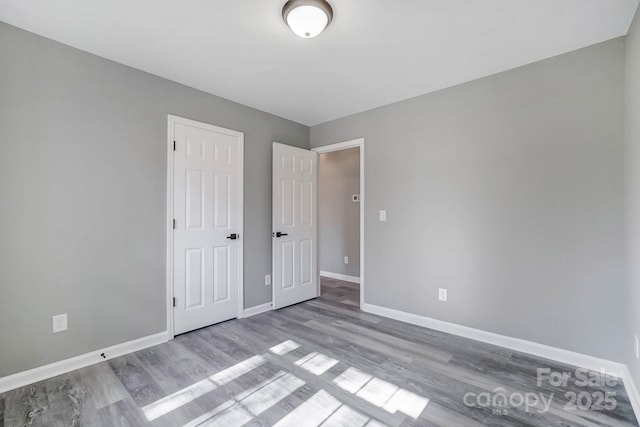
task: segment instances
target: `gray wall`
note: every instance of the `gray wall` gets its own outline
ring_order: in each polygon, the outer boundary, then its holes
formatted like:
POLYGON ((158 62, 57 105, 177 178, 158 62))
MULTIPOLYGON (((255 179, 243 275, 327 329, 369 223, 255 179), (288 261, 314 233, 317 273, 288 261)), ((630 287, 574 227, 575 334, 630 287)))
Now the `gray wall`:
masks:
POLYGON ((271 289, 264 286, 264 275, 271 272, 271 142, 275 141, 308 148, 310 129, 301 125, 141 72, 0 23, 0 244, 0 325, 0 376, 166 330, 165 240, 167 114, 173 114, 245 132, 245 259, 245 308, 270 301, 271 289), (51 315, 64 312, 69 314, 69 332, 51 334, 51 315))
POLYGON ((320 270, 328 272, 360 277, 360 204, 352 202, 352 195, 360 193, 360 148, 355 148, 326 153, 320 155, 318 207, 320 270), (344 256, 349 256, 349 265, 344 264, 344 256))
POLYGON ((627 362, 634 376, 636 385, 640 386, 640 362, 635 358, 633 337, 634 333, 640 336, 640 9, 637 14, 625 41, 626 51, 626 75, 625 138, 626 142, 627 202, 628 274, 630 313, 630 334, 628 338, 627 353, 627 362))
POLYGON ((628 344, 624 266, 624 144, 623 139, 624 39, 618 39, 452 88, 312 127, 310 144, 314 147, 361 137, 365 137, 365 302, 614 360, 623 360, 628 344), (438 287, 449 288, 449 302, 438 302, 438 287), (387 222, 378 222, 378 210, 387 209, 387 222))

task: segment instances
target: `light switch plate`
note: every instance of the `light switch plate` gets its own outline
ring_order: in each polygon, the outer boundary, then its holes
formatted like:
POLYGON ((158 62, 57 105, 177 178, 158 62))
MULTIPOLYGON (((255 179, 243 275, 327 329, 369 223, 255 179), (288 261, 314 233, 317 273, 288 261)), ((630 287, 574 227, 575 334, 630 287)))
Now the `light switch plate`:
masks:
POLYGON ((271 276, 272 275, 268 274, 266 275, 265 276, 265 286, 270 286, 271 284, 271 276))

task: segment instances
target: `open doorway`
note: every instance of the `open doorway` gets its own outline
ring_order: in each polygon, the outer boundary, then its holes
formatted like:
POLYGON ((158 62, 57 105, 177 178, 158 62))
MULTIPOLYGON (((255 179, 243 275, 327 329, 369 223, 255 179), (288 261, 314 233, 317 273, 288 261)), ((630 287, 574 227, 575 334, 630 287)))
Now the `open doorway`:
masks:
POLYGON ((319 153, 318 190, 318 262, 320 273, 320 294, 326 299, 338 303, 360 308, 364 299, 362 287, 363 283, 363 255, 364 179, 364 140, 360 139, 313 149, 319 153))

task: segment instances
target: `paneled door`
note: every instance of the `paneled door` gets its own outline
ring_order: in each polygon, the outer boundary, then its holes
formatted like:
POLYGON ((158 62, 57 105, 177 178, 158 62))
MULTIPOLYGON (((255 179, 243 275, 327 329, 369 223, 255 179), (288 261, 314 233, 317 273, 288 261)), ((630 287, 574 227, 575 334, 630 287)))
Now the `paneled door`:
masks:
POLYGON ((310 151, 273 142, 273 174, 272 207, 273 231, 272 236, 273 244, 272 253, 273 261, 272 272, 273 308, 276 309, 304 301, 318 296, 317 241, 317 211, 316 207, 317 195, 317 154, 310 151))
POLYGON ((179 334, 233 318, 238 317, 240 308, 239 289, 242 285, 242 226, 243 133, 189 120, 171 116, 169 122, 174 141, 173 166, 173 277, 174 334, 179 334))

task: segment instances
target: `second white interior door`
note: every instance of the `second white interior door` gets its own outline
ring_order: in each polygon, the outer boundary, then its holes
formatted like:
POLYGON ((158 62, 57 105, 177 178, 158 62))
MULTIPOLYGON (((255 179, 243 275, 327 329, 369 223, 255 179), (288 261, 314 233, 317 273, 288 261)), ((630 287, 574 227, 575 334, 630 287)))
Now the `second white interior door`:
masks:
POLYGON ((319 280, 317 265, 317 153, 283 144, 273 143, 273 255, 273 308, 276 309, 317 297, 319 280))

